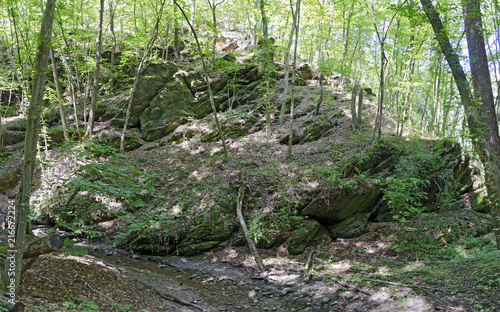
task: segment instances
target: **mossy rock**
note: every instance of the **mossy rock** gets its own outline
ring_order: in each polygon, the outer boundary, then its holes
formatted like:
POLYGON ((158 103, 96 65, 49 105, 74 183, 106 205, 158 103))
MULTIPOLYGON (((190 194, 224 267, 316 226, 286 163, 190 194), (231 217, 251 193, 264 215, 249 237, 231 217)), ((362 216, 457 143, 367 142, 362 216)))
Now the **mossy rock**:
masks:
MULTIPOLYGON (((222 125, 222 131, 225 138, 237 138, 245 136, 249 134, 249 131, 253 125, 257 120, 254 118, 249 118, 251 119, 241 120, 238 122, 222 125)), ((220 140, 219 132, 217 129, 206 136, 202 141, 205 142, 214 142, 220 140)))
POLYGON ((357 214, 329 228, 330 235, 334 238, 352 238, 357 237, 361 235, 365 232, 368 221, 368 217, 364 214, 357 214))
MULTIPOLYGON (((306 80, 305 80, 302 78, 298 76, 297 75, 294 79, 294 86, 306 86, 307 84, 306 80)), ((292 84, 292 80, 293 79, 289 78, 289 88, 292 84)))
MULTIPOLYGON (((292 131, 292 145, 294 145, 298 144, 301 140, 302 138, 294 128, 292 131)), ((290 134, 287 134, 281 138, 279 142, 281 143, 279 144, 287 145, 289 144, 289 140, 290 134)))
POLYGON ((472 202, 472 206, 475 211, 482 213, 488 213, 490 209, 489 202, 488 194, 486 189, 481 189, 477 191, 476 191, 472 202))
POLYGON ((152 100, 149 106, 140 116, 140 121, 142 136, 145 141, 154 141, 163 137, 174 131, 175 129, 186 121, 185 116, 185 112, 190 110, 191 102, 193 98, 192 94, 182 80, 175 80, 168 83, 159 91, 157 96, 152 100))
POLYGON ((161 256, 165 256, 169 255, 173 253, 175 249, 175 245, 163 244, 131 244, 133 245, 128 247, 134 251, 140 254, 149 255, 161 256))
POLYGON ((179 71, 177 65, 171 62, 159 64, 150 64, 141 71, 135 92, 132 96, 132 102, 130 116, 130 126, 135 127, 139 126, 139 116, 149 107, 151 103, 158 95, 160 90, 169 82, 175 81, 174 74, 179 71))
POLYGON ((321 124, 315 123, 308 127, 299 143, 300 144, 302 144, 315 141, 322 137, 326 132, 332 128, 332 125, 326 124, 321 124))
POLYGON ((14 145, 18 143, 23 142, 25 138, 25 132, 4 130, 2 133, 3 139, 3 144, 8 146, 9 145, 14 145))
POLYGON ((334 224, 342 221, 360 213, 363 214, 371 213, 374 207, 376 206, 383 194, 380 185, 377 181, 364 181, 365 185, 362 186, 358 185, 354 188, 325 190, 325 192, 317 196, 307 205, 300 211, 300 215, 312 217, 324 224, 334 224))
MULTIPOLYGON (((132 135, 126 135, 124 139, 124 146, 125 152, 131 151, 136 149, 142 146, 142 145, 138 140, 136 136, 132 135)), ((113 148, 118 150, 120 149, 121 141, 121 137, 116 137, 111 140, 110 145, 113 148)))
POLYGON ((17 167, 7 166, 0 172, 0 192, 5 194, 6 193, 14 188, 20 180, 21 178, 21 167, 17 167))
POLYGON ((193 256, 212 249, 221 244, 221 241, 202 241, 204 242, 199 242, 187 244, 181 244, 175 249, 174 254, 180 256, 193 256))
POLYGON ((289 243, 287 247, 288 254, 296 255, 300 254, 308 247, 310 243, 316 236, 318 232, 322 226, 315 220, 309 219, 304 221, 301 225, 292 232, 289 243))

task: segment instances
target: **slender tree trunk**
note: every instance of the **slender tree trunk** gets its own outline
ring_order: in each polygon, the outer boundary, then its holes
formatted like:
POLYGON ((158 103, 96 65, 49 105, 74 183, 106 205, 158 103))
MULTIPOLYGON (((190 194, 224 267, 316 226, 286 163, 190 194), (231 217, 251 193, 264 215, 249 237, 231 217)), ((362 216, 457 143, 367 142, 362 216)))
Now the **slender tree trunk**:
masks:
POLYGON ((289 137, 287 157, 290 161, 292 158, 293 131, 294 97, 295 82, 296 66, 297 53, 298 41, 298 33, 300 22, 300 8, 301 0, 297 0, 296 5, 296 29, 295 34, 294 55, 292 67, 292 80, 291 105, 290 118, 289 137))
POLYGON ((450 44, 449 39, 439 16, 430 0, 421 0, 422 5, 435 34, 442 51, 451 69, 465 110, 473 145, 480 158, 485 170, 486 184, 491 203, 490 210, 498 249, 500 249, 500 225, 499 218, 500 182, 500 165, 499 161, 500 149, 500 141, 493 97, 483 34, 479 2, 475 0, 467 0, 464 4, 464 21, 468 45, 471 70, 475 92, 471 93, 468 80, 459 61, 459 57, 450 44))
POLYGON ((40 116, 46 75, 46 71, 48 63, 49 47, 51 38, 55 4, 56 0, 47 0, 40 33, 38 41, 38 48, 33 75, 33 83, 32 92, 28 109, 28 117, 24 147, 24 160, 22 182, 20 190, 20 197, 16 208, 17 212, 15 246, 9 246, 5 268, 4 277, 8 276, 14 279, 14 287, 13 291, 17 294, 19 290, 25 245, 25 240, 28 223, 27 218, 29 210, 29 205, 37 148, 36 148, 40 126, 40 116))
POLYGON ((120 152, 123 154, 125 151, 125 136, 129 121, 130 117, 130 113, 132 104, 133 96, 136 90, 140 72, 141 71, 145 61, 151 50, 158 36, 159 30, 160 25, 163 14, 164 4, 165 6, 165 0, 162 0, 160 3, 161 7, 159 11, 153 31, 150 39, 145 49, 141 60, 135 72, 133 87, 127 104, 126 117, 124 123, 123 129, 120 140, 120 152))
POLYGON ((359 129, 358 128, 356 112, 356 97, 358 89, 358 81, 356 80, 353 87, 351 97, 351 116, 352 114, 351 122, 353 130, 359 129))
POLYGON ((104 4, 104 0, 100 0, 99 19, 98 29, 97 33, 96 42, 96 50, 95 65, 93 85, 91 99, 91 103, 90 107, 87 133, 89 137, 92 137, 93 135, 95 120, 96 105, 97 97, 99 90, 100 66, 101 53, 102 39, 102 28, 103 20, 104 4))
POLYGON ((67 128, 67 122, 66 115, 63 103, 62 95, 60 86, 59 81, 59 77, 57 71, 53 49, 54 48, 50 48, 50 55, 52 66, 53 74, 55 85, 60 113, 63 132, 64 138, 66 140, 68 139, 67 128))
POLYGON ((228 148, 225 142, 225 137, 220 125, 215 105, 211 86, 210 82, 210 78, 208 76, 208 72, 207 67, 205 63, 205 59, 203 56, 202 50, 197 35, 186 14, 180 5, 174 0, 175 5, 181 12, 184 18, 188 24, 197 44, 198 52, 202 61, 203 73, 207 86, 211 105, 213 113, 214 113, 214 117, 221 141, 223 146, 225 156, 226 160, 229 156, 228 148))
POLYGON ((266 86, 266 92, 265 97, 266 105, 265 109, 266 113, 266 134, 270 136, 271 130, 271 116, 270 118, 271 111, 271 107, 269 99, 270 95, 269 84, 269 61, 268 32, 268 28, 264 5, 264 0, 260 0, 260 8, 262 17, 263 33, 264 37, 265 55, 264 66, 266 86))
POLYGON ((323 101, 324 95, 324 88, 323 81, 324 75, 322 70, 320 73, 319 81, 320 87, 320 96, 316 105, 315 114, 316 115, 318 115, 319 114, 319 110, 321 105, 323 101))
POLYGON ((244 197, 245 187, 240 175, 240 185, 237 200, 237 209, 236 207, 237 216, 240 222, 241 227, 250 249, 252 253, 260 271, 265 272, 266 270, 261 258, 256 247, 251 238, 245 221, 242 212, 242 205, 244 197))
POLYGON ((109 2, 109 13, 110 17, 109 26, 112 40, 111 57, 110 62, 112 66, 115 65, 116 49, 116 38, 114 24, 114 20, 116 8, 116 6, 114 6, 114 2, 115 1, 111 0, 109 2))
POLYGON ((280 113, 279 122, 280 125, 283 125, 285 112, 286 108, 286 104, 288 91, 289 69, 289 56, 291 47, 293 42, 293 38, 294 32, 296 28, 296 13, 294 13, 292 1, 290 0, 290 5, 292 13, 292 26, 289 37, 287 48, 285 55, 285 76, 284 83, 285 83, 282 102, 280 113))
POLYGON ((364 94, 363 84, 360 84, 359 91, 358 106, 357 119, 358 117, 357 123, 359 128, 361 129, 362 127, 362 110, 363 106, 364 94))

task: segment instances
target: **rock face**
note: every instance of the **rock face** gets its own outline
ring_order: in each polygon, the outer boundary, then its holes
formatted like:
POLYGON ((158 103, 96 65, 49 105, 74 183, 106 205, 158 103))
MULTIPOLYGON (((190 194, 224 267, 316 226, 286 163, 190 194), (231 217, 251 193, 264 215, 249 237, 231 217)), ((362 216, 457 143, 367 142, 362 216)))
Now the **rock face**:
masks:
MULTIPOLYGON (((461 193, 468 190, 465 186, 473 173, 468 164, 468 159, 462 156, 459 144, 447 141, 429 142, 421 141, 424 151, 415 152, 400 143, 382 142, 345 161, 342 171, 342 178, 318 188, 304 190, 297 193, 302 202, 293 209, 287 204, 276 206, 270 212, 257 214, 250 220, 248 226, 257 247, 266 249, 279 247, 285 248, 289 254, 296 255, 302 253, 306 248, 330 243, 332 239, 357 237, 365 233, 369 221, 392 221, 395 212, 391 209, 389 196, 394 190, 394 183, 401 180, 403 184, 419 179, 419 191, 425 193, 425 199, 419 198, 415 205, 426 211, 434 211, 452 206, 461 193), (283 214, 282 208, 294 210, 283 214)), ((200 219, 197 225, 177 241, 167 239, 161 246, 152 246, 151 242, 138 240, 131 247, 139 251, 150 249, 149 253, 174 253, 180 255, 190 256, 228 243, 238 227, 234 214, 234 193, 233 197, 226 200, 220 211, 224 211, 225 221, 221 222, 219 217, 200 219)), ((482 209, 480 193, 476 198, 475 209, 482 209)), ((402 194, 411 198, 413 190, 402 189, 402 194)), ((237 237, 232 244, 247 244, 237 237)), ((216 134, 211 134, 210 139, 216 139, 216 134)))
POLYGON ((153 141, 163 137, 170 133, 186 121, 183 115, 183 110, 189 109, 193 96, 183 81, 178 80, 174 78, 173 80, 168 82, 161 88, 156 96, 152 100, 149 105, 140 116, 140 123, 143 136, 146 141, 153 141))
MULTIPOLYGON (((164 137, 186 122, 188 118, 202 118, 213 112, 209 97, 207 85, 200 72, 188 72, 182 71, 174 64, 169 62, 162 64, 150 64, 142 71, 136 90, 132 96, 130 127, 140 127, 143 139, 147 141, 154 141, 164 137)), ((257 88, 261 83, 262 76, 257 67, 251 64, 238 64, 232 59, 225 56, 224 61, 229 63, 227 71, 209 79, 216 109, 221 111, 229 108, 230 96, 234 107, 256 99, 261 92, 257 88), (232 88, 226 88, 233 81, 237 81, 237 85, 232 88)))
POLYGON ((174 63, 168 62, 167 63, 157 64, 150 64, 140 73, 140 79, 137 84, 136 90, 133 95, 131 110, 130 126, 135 127, 139 126, 139 116, 149 107, 152 100, 157 96, 159 91, 170 81, 172 81, 174 74, 178 71, 178 67, 174 63))

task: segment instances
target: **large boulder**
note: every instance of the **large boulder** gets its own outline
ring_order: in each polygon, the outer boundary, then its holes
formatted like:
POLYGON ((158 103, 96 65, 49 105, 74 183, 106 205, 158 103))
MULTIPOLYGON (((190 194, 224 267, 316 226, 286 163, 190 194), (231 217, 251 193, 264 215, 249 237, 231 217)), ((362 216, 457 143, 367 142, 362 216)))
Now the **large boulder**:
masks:
POLYGON ((343 189, 337 188, 333 188, 329 190, 325 190, 317 196, 306 206, 300 211, 300 215, 309 216, 321 221, 322 224, 332 225, 340 222, 358 213, 371 213, 376 206, 383 194, 380 185, 377 181, 372 181, 366 185, 355 187, 347 187, 343 189))
POLYGON ((192 104, 193 96, 183 81, 176 79, 166 83, 149 105, 140 116, 140 122, 143 139, 147 141, 154 141, 167 135, 173 131, 179 126, 185 122, 185 113, 192 104))
POLYGON ((150 64, 143 69, 140 74, 140 78, 137 84, 134 94, 132 94, 132 102, 130 116, 130 126, 135 127, 139 126, 139 117, 150 105, 152 100, 156 98, 160 90, 165 87, 166 84, 175 80, 173 76, 178 70, 178 66, 171 62, 156 64, 150 64))
POLYGON ((327 244, 332 241, 324 227, 318 222, 312 219, 306 219, 298 228, 293 231, 287 248, 288 253, 293 255, 297 255, 302 253, 307 247, 311 245, 327 244))
POLYGON ((365 232, 368 221, 368 216, 365 214, 357 214, 352 216, 341 222, 329 228, 330 233, 333 238, 352 238, 357 237, 361 235, 365 232))

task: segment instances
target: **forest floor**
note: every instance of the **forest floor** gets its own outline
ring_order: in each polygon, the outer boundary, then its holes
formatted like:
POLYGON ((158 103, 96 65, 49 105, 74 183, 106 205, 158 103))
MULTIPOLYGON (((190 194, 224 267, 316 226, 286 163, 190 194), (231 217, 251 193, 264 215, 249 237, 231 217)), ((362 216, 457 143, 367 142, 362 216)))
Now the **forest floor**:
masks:
POLYGON ((109 244, 94 244, 90 255, 84 246, 68 246, 60 253, 41 257, 26 273, 23 283, 21 300, 27 304, 29 311, 269 311, 500 311, 498 292, 500 281, 500 262, 497 251, 491 246, 492 235, 470 237, 459 231, 460 236, 444 237, 433 242, 426 239, 428 235, 435 237, 443 227, 455 231, 457 226, 475 223, 481 216, 469 208, 428 217, 411 219, 406 224, 374 223, 366 234, 354 239, 339 239, 328 245, 315 250, 309 277, 304 280, 300 275, 305 267, 309 252, 294 257, 281 250, 261 250, 261 255, 268 270, 265 274, 259 274, 252 256, 246 247, 227 247, 192 258, 138 256, 114 248, 109 244), (407 234, 425 229, 420 236, 414 235, 411 240, 407 234))

